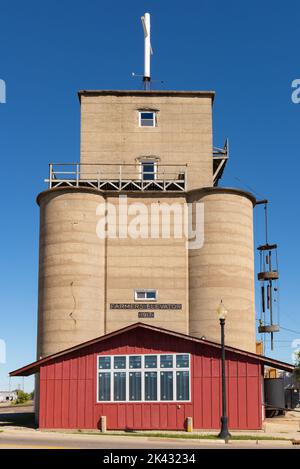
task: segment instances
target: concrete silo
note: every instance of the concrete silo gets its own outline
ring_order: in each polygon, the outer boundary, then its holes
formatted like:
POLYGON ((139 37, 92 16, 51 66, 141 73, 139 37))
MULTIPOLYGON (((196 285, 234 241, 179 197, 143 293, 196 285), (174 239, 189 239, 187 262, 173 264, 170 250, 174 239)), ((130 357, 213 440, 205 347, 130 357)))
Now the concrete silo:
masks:
POLYGON ((105 200, 100 192, 93 189, 64 187, 62 188, 53 188, 39 194, 37 201, 40 207, 39 295, 38 306, 38 335, 37 354, 38 358, 46 356, 85 341, 104 334, 105 258, 105 240, 97 238, 96 229, 96 207, 105 200))
POLYGON ((213 187, 193 191, 188 198, 191 203, 204 203, 204 244, 202 248, 189 251, 189 331, 190 335, 200 337, 205 336, 206 339, 219 342, 220 338, 220 331, 218 326, 216 309, 221 298, 229 312, 226 322, 226 344, 248 351, 255 352, 255 319, 254 286, 253 214, 255 199, 251 194, 237 189, 230 189, 213 187))

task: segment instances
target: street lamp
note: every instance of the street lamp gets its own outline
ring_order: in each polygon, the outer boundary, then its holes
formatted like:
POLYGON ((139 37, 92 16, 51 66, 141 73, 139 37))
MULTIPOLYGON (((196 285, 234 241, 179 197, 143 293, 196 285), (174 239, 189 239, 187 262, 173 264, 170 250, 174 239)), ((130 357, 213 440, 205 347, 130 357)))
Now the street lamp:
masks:
POLYGON ((231 436, 228 430, 228 421, 226 405, 226 389, 225 354, 225 322, 227 315, 227 311, 221 299, 220 304, 217 309, 218 317, 220 322, 221 330, 221 340, 222 362, 222 407, 221 426, 221 430, 218 436, 219 438, 227 440, 231 436))

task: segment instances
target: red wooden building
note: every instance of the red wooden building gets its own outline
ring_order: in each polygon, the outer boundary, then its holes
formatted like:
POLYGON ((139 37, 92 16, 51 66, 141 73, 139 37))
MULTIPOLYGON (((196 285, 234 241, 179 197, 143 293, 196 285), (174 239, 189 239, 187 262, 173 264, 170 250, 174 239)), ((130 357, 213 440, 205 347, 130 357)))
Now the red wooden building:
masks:
MULTIPOLYGON (((39 413, 39 428, 57 428, 92 429, 99 428, 100 416, 106 416, 108 429, 142 429, 181 430, 185 428, 187 417, 192 417, 194 429, 218 429, 220 425, 221 385, 221 352, 219 344, 143 324, 138 323, 47 357, 10 373, 11 376, 26 376, 39 372, 40 386, 39 413)), ((288 371, 293 371, 293 366, 288 364, 230 347, 226 347, 226 365, 229 429, 261 429, 264 413, 262 398, 263 392, 263 370, 265 365, 288 371)))

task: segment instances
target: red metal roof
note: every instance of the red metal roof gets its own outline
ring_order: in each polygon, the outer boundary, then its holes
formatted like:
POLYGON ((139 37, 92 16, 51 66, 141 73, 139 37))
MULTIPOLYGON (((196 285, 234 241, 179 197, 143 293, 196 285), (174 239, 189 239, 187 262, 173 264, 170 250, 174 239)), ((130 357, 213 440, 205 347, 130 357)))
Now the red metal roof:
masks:
MULTIPOLYGON (((123 334, 129 331, 140 328, 146 329, 177 337, 185 340, 192 341, 220 349, 221 345, 218 343, 196 337, 191 336, 173 331, 142 323, 136 323, 110 333, 56 353, 48 356, 9 373, 12 376, 28 376, 37 372, 41 366, 47 363, 51 360, 88 347, 96 343, 110 339, 112 337, 123 334)), ((254 358, 263 364, 286 371, 290 372, 294 370, 294 366, 290 364, 267 357, 232 347, 226 346, 226 351, 230 351, 250 358, 254 358)))

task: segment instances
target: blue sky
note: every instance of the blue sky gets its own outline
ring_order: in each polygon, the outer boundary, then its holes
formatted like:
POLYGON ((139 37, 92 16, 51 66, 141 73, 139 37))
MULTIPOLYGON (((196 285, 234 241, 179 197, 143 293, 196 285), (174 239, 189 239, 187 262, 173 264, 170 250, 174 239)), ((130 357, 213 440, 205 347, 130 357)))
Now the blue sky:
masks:
MULTIPOLYGON (((75 161, 79 159, 79 105, 76 93, 78 89, 132 89, 141 87, 139 80, 131 78, 131 72, 143 73, 143 35, 139 18, 146 10, 152 14, 152 79, 164 80, 165 89, 213 89, 217 92, 214 109, 214 144, 221 146, 226 136, 230 139, 231 159, 221 184, 253 189, 258 197, 270 199, 270 240, 279 244, 282 332, 276 335, 276 348, 272 354, 267 348, 268 355, 290 361, 292 352, 291 341, 300 337, 300 324, 298 290, 300 257, 298 243, 300 227, 298 203, 300 105, 291 102, 291 82, 300 76, 298 45, 300 4, 296 1, 280 2, 254 0, 250 2, 211 0, 116 1, 32 0, 25 1, 3 0, 1 4, 0 53, 0 76, 7 84, 7 103, 0 104, 1 196, 1 306, 0 338, 7 342, 7 364, 0 364, 0 390, 8 387, 8 371, 34 360, 36 337, 38 241, 38 208, 35 202, 36 195, 45 188, 44 181, 50 161, 75 161)), ((262 208, 255 209, 256 228, 256 243, 263 241, 262 208)), ((26 389, 31 390, 33 381, 26 378, 26 389)), ((19 378, 13 378, 12 387, 22 383, 19 378)))

